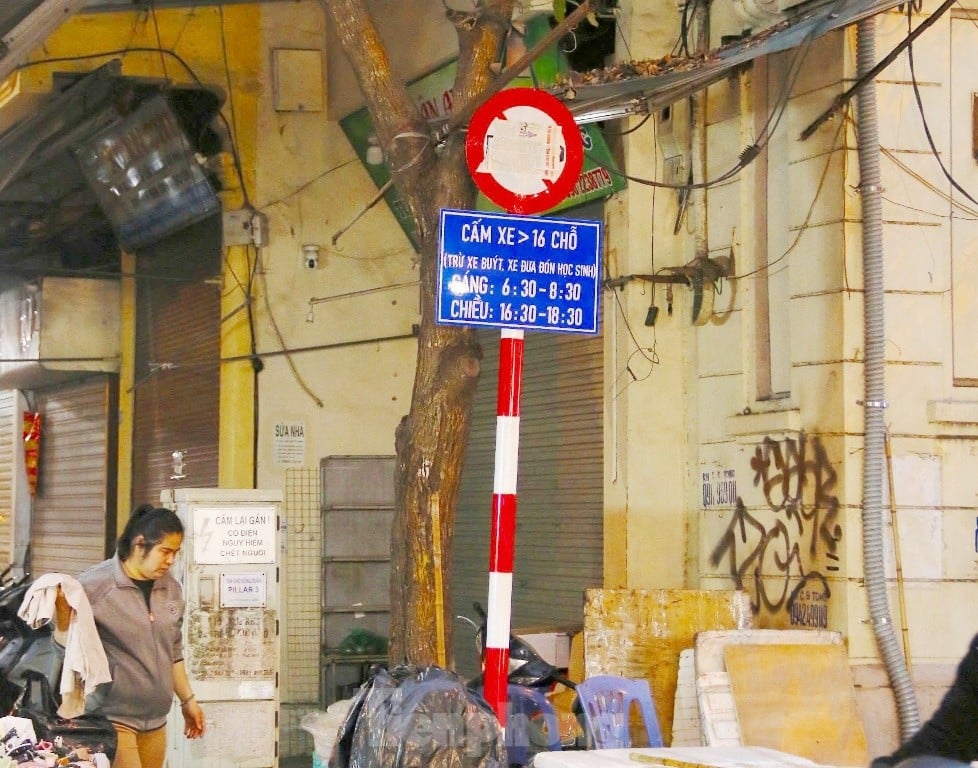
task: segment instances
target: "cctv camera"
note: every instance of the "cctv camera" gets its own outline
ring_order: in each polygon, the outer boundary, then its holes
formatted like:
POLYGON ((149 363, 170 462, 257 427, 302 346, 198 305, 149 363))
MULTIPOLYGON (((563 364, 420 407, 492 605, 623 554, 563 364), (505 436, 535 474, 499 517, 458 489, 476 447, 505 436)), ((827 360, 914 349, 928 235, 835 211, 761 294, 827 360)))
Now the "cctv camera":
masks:
POLYGON ((320 250, 318 246, 314 245, 302 245, 302 260, 305 268, 311 270, 317 269, 319 265, 319 254, 320 250))

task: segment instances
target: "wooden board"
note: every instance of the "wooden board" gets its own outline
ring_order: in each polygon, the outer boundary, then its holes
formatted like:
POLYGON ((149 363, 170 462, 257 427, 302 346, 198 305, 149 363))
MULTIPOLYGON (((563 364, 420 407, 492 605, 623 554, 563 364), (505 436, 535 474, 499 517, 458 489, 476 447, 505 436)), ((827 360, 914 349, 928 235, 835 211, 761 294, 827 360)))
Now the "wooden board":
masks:
POLYGON ((710 630, 698 632, 695 639, 695 684, 703 743, 713 747, 734 747, 743 744, 737 719, 736 710, 724 661, 724 647, 734 644, 767 645, 830 643, 842 646, 842 637, 840 632, 824 630, 743 629, 739 630, 710 630))
MULTIPOLYGON (((656 590, 588 589, 585 594, 584 631, 585 675, 590 677, 601 673, 648 679, 665 744, 671 744, 673 711, 677 682, 680 651, 692 646, 695 634, 700 631, 714 629, 744 629, 752 625, 749 597, 746 592, 667 589, 656 590)), ((639 738, 637 730, 632 727, 633 738, 639 738)), ((644 742, 632 741, 636 747, 644 742)))
POLYGON ((723 652, 735 703, 743 744, 770 748, 799 755, 824 765, 845 766, 862 766, 870 762, 863 723, 857 708, 846 649, 842 645, 729 645, 723 652))
POLYGON ((814 644, 818 643, 844 645, 841 632, 818 629, 742 629, 740 630, 710 630, 698 632, 695 638, 695 669, 697 674, 725 673, 724 650, 727 646, 735 644, 760 645, 783 645, 814 644))

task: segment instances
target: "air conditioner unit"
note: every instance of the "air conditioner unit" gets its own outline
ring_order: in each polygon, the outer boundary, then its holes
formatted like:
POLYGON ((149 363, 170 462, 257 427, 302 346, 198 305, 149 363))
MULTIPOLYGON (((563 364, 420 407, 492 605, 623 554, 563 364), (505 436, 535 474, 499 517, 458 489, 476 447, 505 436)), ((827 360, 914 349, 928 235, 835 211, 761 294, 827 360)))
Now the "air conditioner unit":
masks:
POLYGON ((9 283, 0 294, 0 389, 29 389, 78 378, 94 373, 118 372, 120 348, 120 282, 112 280, 59 277, 46 277, 36 280, 9 283))

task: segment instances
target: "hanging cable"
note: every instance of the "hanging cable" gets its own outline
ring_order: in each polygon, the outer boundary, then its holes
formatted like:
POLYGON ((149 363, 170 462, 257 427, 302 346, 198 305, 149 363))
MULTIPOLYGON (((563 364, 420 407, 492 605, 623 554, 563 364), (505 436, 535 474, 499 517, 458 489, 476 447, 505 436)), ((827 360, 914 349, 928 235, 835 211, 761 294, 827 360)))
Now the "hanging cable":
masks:
POLYGON ((339 163, 321 172, 307 181, 283 195, 270 201, 257 205, 255 210, 264 210, 287 200, 298 195, 314 184, 327 176, 352 164, 359 164, 359 158, 355 157, 339 163))
MULTIPOLYGON (((288 349, 283 335, 274 314, 269 297, 267 282, 264 269, 259 269, 258 273, 261 283, 261 291, 267 315, 271 326, 279 343, 280 348, 285 354, 286 361, 298 385, 319 409, 324 407, 324 402, 309 386, 299 371, 292 355, 288 353, 288 349)), ((259 249, 257 259, 261 261, 261 253, 259 249)))
POLYGON ((680 27, 679 36, 677 42, 672 51, 673 55, 677 54, 686 56, 690 56, 689 41, 688 43, 690 20, 698 0, 686 0, 683 4, 680 19, 680 27))
POLYGON ((649 113, 645 114, 638 124, 622 131, 615 131, 604 128, 603 131, 606 135, 615 136, 625 136, 637 131, 645 125, 653 115, 650 111, 649 113))
MULTIPOLYGON (((813 42, 819 36, 821 25, 817 25, 810 30, 801 44, 793 52, 786 76, 779 91, 776 101, 759 133, 757 141, 741 150, 735 165, 725 172, 714 178, 703 182, 690 182, 682 184, 663 182, 653 179, 646 179, 627 174, 612 166, 602 164, 598 159, 587 153, 584 154, 590 160, 603 167, 610 173, 637 184, 645 186, 681 190, 707 189, 724 183, 734 178, 745 168, 754 161, 770 140, 785 114, 791 91, 796 83, 813 42)), ((837 0, 836 6, 840 5, 844 0, 837 0)), ((827 20, 831 15, 831 11, 825 15, 827 20)))
MULTIPOLYGON (((915 100, 917 105, 925 135, 929 146, 942 172, 952 186, 964 195, 970 201, 978 206, 978 201, 967 192, 953 177, 942 161, 929 127, 924 111, 915 69, 912 44, 908 43, 906 47, 908 56, 909 67, 915 100)), ((912 9, 907 10, 908 30, 912 31, 912 9)))
POLYGON ((746 148, 741 152, 739 161, 736 165, 716 178, 703 182, 693 182, 682 184, 671 183, 637 177, 623 172, 613 166, 604 164, 597 158, 586 152, 584 156, 604 168, 608 173, 618 176, 634 183, 655 188, 662 188, 679 190, 700 189, 708 188, 732 179, 758 156, 762 148, 755 144, 746 148))
POLYGON ((170 48, 174 50, 177 48, 183 36, 191 21, 196 15, 199 0, 195 0, 191 6, 186 12, 186 17, 182 26, 171 44, 170 48))
MULTIPOLYGON (((237 123, 234 96, 234 91, 231 78, 231 70, 228 57, 223 5, 218 5, 218 9, 222 57, 228 91, 228 102, 231 115, 231 126, 221 112, 233 146, 237 147, 237 123)), ((239 154, 236 150, 233 154, 233 159, 236 164, 236 171, 240 181, 244 207, 248 209, 252 207, 241 167, 239 154)))
MULTIPOLYGON (((156 6, 156 0, 152 0, 150 10, 151 15, 154 27, 157 44, 161 51, 163 49, 159 25, 157 17, 156 6)), ((169 84, 169 77, 166 64, 166 57, 160 52, 160 60, 163 76, 167 84, 169 84)))
POLYGON ((817 202, 821 194, 831 166, 834 153, 838 150, 837 144, 845 121, 840 121, 836 129, 836 133, 832 143, 832 148, 826 154, 826 160, 814 195, 805 217, 801 224, 798 228, 794 239, 784 252, 775 259, 752 271, 738 275, 729 276, 728 280, 738 280, 753 276, 768 270, 786 258, 795 249, 804 233, 806 232, 817 202))
MULTIPOLYGON (((935 195, 949 202, 952 207, 959 210, 970 218, 978 218, 978 209, 973 208, 962 202, 938 187, 905 163, 893 152, 885 148, 881 148, 881 153, 890 159, 900 169, 935 195)), ((946 214, 938 214, 900 203, 893 203, 903 207, 938 217, 945 218, 946 214)), ((849 122, 854 124, 850 117, 849 122)))
POLYGON ((656 350, 655 333, 654 327, 652 328, 653 342, 652 347, 644 347, 640 344, 635 335, 619 297, 617 291, 613 291, 617 308, 635 348, 629 356, 626 366, 613 382, 612 387, 617 383, 626 372, 632 376, 632 380, 620 391, 615 393, 612 399, 616 399, 632 382, 643 381, 650 376, 653 368, 660 363, 656 350), (649 371, 641 378, 636 376, 630 365, 631 359, 637 355, 641 355, 649 364, 649 371))
POLYGON ((936 10, 871 69, 857 78, 854 83, 833 101, 832 105, 801 132, 800 139, 806 140, 825 122, 845 106, 864 84, 874 79, 897 58, 904 48, 908 47, 915 39, 938 20, 951 6, 960 0, 946 0, 940 7, 936 10))

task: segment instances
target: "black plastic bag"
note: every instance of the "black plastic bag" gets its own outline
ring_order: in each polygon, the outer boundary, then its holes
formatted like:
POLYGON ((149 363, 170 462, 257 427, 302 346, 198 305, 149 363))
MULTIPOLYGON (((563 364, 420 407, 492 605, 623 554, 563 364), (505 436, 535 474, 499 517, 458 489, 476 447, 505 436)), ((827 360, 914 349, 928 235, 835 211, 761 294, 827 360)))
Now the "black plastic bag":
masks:
POLYGON ((359 690, 341 727, 329 759, 328 768, 507 768, 508 764, 502 729, 492 709, 482 696, 470 689, 452 672, 434 666, 421 668, 401 666, 390 670, 379 669, 359 690))
POLYGON ((31 720, 38 741, 49 741, 58 745, 59 736, 61 745, 68 750, 86 748, 93 752, 104 752, 110 761, 114 758, 117 747, 117 734, 111 722, 102 715, 85 714, 74 718, 63 718, 57 714, 57 703, 51 691, 47 677, 34 670, 26 670, 24 690, 13 711, 14 716, 31 720))

